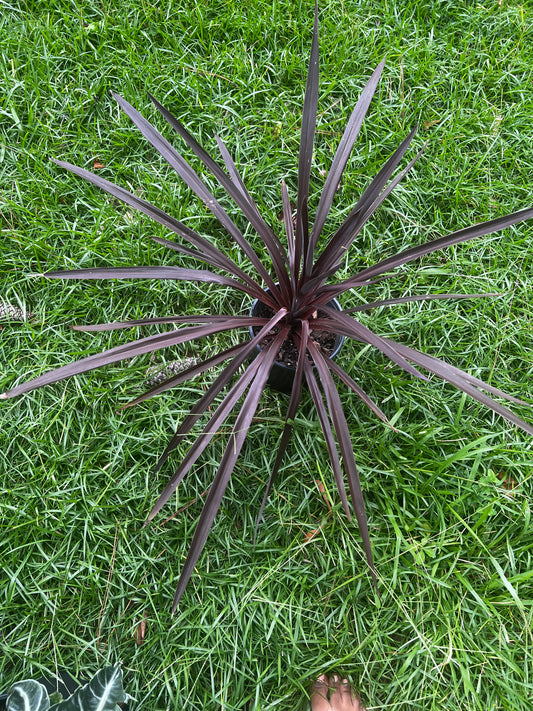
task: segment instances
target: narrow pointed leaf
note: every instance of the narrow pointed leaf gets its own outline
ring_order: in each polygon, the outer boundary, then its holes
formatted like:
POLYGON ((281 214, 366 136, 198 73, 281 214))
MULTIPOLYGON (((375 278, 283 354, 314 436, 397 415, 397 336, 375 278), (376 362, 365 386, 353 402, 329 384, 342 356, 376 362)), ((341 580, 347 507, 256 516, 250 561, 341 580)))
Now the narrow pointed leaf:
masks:
MULTIPOLYGON (((158 110, 177 133, 184 139, 187 144, 210 171, 243 212, 256 231, 262 238, 273 260, 277 277, 280 282, 286 278, 286 271, 276 256, 281 255, 283 260, 284 250, 278 239, 261 215, 255 203, 246 188, 227 150, 223 156, 231 177, 226 174, 215 161, 175 117, 149 93, 150 98, 158 110)), ((217 142, 225 149, 220 138, 216 136, 217 142)))
POLYGON ((409 248, 376 264, 357 273, 354 278, 359 280, 363 278, 368 279, 373 278, 396 267, 444 248, 505 229, 517 223, 533 218, 533 208, 528 208, 511 214, 456 231, 445 236, 417 246, 409 248))
POLYGON ((384 58, 375 70, 360 96, 349 120, 336 152, 322 191, 315 219, 311 233, 309 255, 311 259, 316 248, 319 237, 328 215, 339 183, 346 164, 358 135, 365 116, 377 87, 385 64, 384 58))
POLYGON ((205 270, 192 269, 166 266, 141 266, 140 267, 94 268, 48 272, 43 275, 48 278, 65 279, 85 279, 89 280, 106 279, 161 279, 212 283, 230 287, 258 298, 262 299, 264 291, 260 289, 254 289, 231 278, 205 270))
POLYGON ((310 340, 308 347, 318 371, 328 406, 330 416, 333 423, 347 476, 349 487, 358 525, 361 535, 368 565, 370 570, 374 586, 377 592, 377 578, 374 565, 363 495, 355 462, 352 444, 348 427, 340 399, 325 359, 314 343, 310 340))
POLYGON ((245 440, 251 423, 279 348, 287 334, 280 332, 274 340, 269 348, 263 351, 256 357, 261 361, 256 375, 240 411, 218 470, 216 474, 197 526, 190 549, 177 586, 171 612, 175 612, 203 548, 219 508, 228 483, 245 440))
POLYGON ((265 506, 273 484, 277 476, 281 463, 283 459, 291 436, 293 427, 292 423, 298 408, 301 398, 301 394, 304 370, 304 362, 307 357, 307 342, 309 335, 309 325, 307 321, 302 321, 301 338, 299 346, 298 362, 295 371, 290 400, 285 419, 282 435, 277 450, 275 462, 269 478, 256 520, 254 529, 253 544, 255 546, 258 527, 265 506))
POLYGON ((330 328, 333 332, 355 338, 376 347, 380 351, 407 372, 422 380, 427 380, 427 378, 415 368, 400 354, 395 349, 387 340, 376 334, 362 324, 351 317, 343 313, 324 305, 322 308, 327 315, 329 319, 316 319, 315 324, 315 328, 330 328))
MULTIPOLYGON (((83 332, 99 332, 123 329, 148 325, 181 324, 191 323, 200 324, 220 324, 232 319, 233 324, 233 328, 245 328, 257 326, 262 326, 269 321, 266 317, 240 316, 240 317, 218 314, 216 315, 176 316, 162 317, 151 317, 126 321, 95 324, 75 325, 71 326, 72 330, 83 332)), ((194 336, 190 338, 193 340, 194 336)))
POLYGON ((222 372, 199 400, 195 404, 172 438, 158 462, 155 469, 154 474, 158 472, 165 462, 172 451, 192 428, 198 419, 207 409, 221 391, 229 382, 238 369, 252 353, 256 347, 282 318, 286 314, 286 310, 282 309, 269 321, 264 325, 254 338, 247 343, 233 360, 222 372))
POLYGON ((297 269, 295 247, 295 239, 291 205, 286 184, 283 179, 281 189, 282 197, 283 213, 284 223, 288 246, 289 272, 290 270, 292 288, 294 293, 296 286, 296 279, 297 269))
POLYGON ((317 413, 328 451, 329 457, 338 491, 344 511, 349 521, 353 520, 352 519, 342 472, 337 444, 334 437, 329 416, 311 365, 306 363, 305 368, 306 379, 317 413))
POLYGON ((237 405, 240 399, 254 378, 264 357, 262 352, 247 368, 236 384, 232 387, 222 402, 217 408, 203 429, 200 435, 189 449, 178 467, 153 506, 146 520, 145 525, 155 517, 167 502, 183 479, 206 449, 237 405))
POLYGON ((289 284, 289 279, 287 271, 288 263, 288 257, 285 249, 277 236, 264 220, 249 193, 230 154, 221 138, 217 135, 216 140, 225 164, 231 177, 231 184, 236 186, 244 201, 236 201, 257 233, 261 236, 271 258, 282 291, 287 292, 289 284))
POLYGON ((378 418, 395 430, 386 416, 379 407, 360 387, 333 359, 328 359, 327 362, 329 369, 336 374, 342 381, 346 385, 354 392, 358 395, 363 402, 378 416, 378 418))
POLYGON ((402 297, 367 303, 359 305, 350 309, 344 309, 344 313, 348 314, 370 310, 381 307, 405 303, 434 300, 455 299, 471 299, 488 297, 501 296, 501 293, 486 293, 470 294, 448 293, 430 295, 430 294, 402 297))
POLYGON ((200 250, 204 255, 203 261, 217 267, 223 268, 250 285, 260 288, 259 284, 251 278, 230 259, 203 237, 160 209, 121 187, 89 171, 64 161, 52 159, 52 162, 91 183, 146 215, 185 239, 200 250))
MULTIPOLYGON (((383 203, 390 194, 403 179, 416 163, 423 154, 425 150, 425 145, 407 165, 385 188, 360 217, 354 220, 346 229, 346 234, 342 242, 342 245, 337 254, 337 260, 330 269, 332 273, 336 272, 342 262, 344 256, 344 252, 349 248, 361 231, 363 227, 370 218, 383 203)), ((367 283, 375 283, 376 280, 372 280, 367 283)))
MULTIPOLYGON (((337 264, 339 255, 343 255, 349 247, 355 236, 370 216, 369 210, 378 199, 384 188, 407 151, 417 130, 415 126, 387 161, 369 185, 346 219, 333 236, 317 261, 313 271, 314 275, 324 275, 337 264)), ((402 178, 414 163, 413 161, 401 174, 402 178)))
POLYGON ((318 29, 318 7, 315 1, 315 12, 312 45, 308 70, 303 110, 300 143, 298 169, 298 190, 296 224, 296 265, 299 270, 301 260, 306 258, 309 239, 308 205, 311 165, 313 152, 318 104, 319 60, 318 29))
POLYGON ((188 163, 170 143, 130 104, 122 97, 114 92, 111 92, 115 99, 125 113, 133 122, 143 135, 162 156, 213 214, 241 248, 273 294, 277 294, 277 287, 254 251, 229 216, 188 163))
MULTIPOLYGON (((396 342, 385 339, 400 353, 422 367, 432 372, 461 390, 531 435, 533 435, 533 426, 526 422, 482 392, 478 388, 482 389, 509 400, 516 402, 516 399, 455 367, 439 359, 425 354, 396 342)), ((517 401, 521 404, 528 405, 521 401, 517 401)))
POLYGON ((87 357, 46 373, 19 385, 0 395, 0 398, 10 398, 59 381, 72 376, 81 374, 103 366, 172 346, 192 340, 235 328, 243 325, 242 319, 229 319, 223 322, 176 330, 143 338, 124 345, 113 348, 98 354, 87 357))
POLYGON ((119 410, 128 408, 147 400, 181 384, 181 383, 193 378, 238 353, 246 344, 238 344, 237 346, 233 346, 216 355, 201 362, 173 376, 154 386, 144 393, 136 398, 121 406, 119 410))

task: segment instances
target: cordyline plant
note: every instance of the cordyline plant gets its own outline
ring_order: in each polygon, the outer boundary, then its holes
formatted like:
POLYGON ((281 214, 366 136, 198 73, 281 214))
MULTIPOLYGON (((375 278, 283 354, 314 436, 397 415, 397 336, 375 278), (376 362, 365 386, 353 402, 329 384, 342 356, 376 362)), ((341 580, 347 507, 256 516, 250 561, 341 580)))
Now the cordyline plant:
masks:
POLYGON ((101 366, 227 331, 253 328, 253 336, 240 337, 239 343, 163 381, 123 407, 140 403, 228 360, 216 379, 195 404, 170 441, 156 467, 157 473, 173 450, 183 442, 200 416, 209 411, 208 421, 167 484, 148 517, 151 522, 231 414, 237 410, 232 432, 211 486, 174 596, 173 612, 177 606, 203 548, 275 362, 291 351, 294 359, 294 377, 280 443, 258 517, 258 522, 285 451, 306 382, 324 435, 338 492, 346 515, 351 518, 343 471, 375 587, 376 581, 364 503, 348 427, 335 382, 335 376, 360 397, 382 421, 388 422, 386 416, 350 375, 329 357, 330 352, 321 345, 320 335, 325 332, 372 345, 410 375, 426 380, 419 367, 445 380, 532 435, 533 427, 491 398, 486 393, 520 404, 527 404, 441 360, 374 333, 352 316, 354 312, 399 303, 436 298, 471 298, 484 295, 445 294, 404 297, 365 304, 344 312, 330 302, 348 290, 371 285, 385 277, 392 269, 446 247, 501 230, 533 216, 533 207, 470 227, 398 253, 335 284, 327 283, 344 261, 346 252, 367 222, 421 155, 422 150, 392 179, 393 174, 410 145, 416 129, 411 131, 370 183, 340 227, 320 250, 318 245, 339 182, 384 67, 384 60, 373 72, 352 113, 338 147, 322 191, 313 224, 309 223, 308 202, 318 99, 318 12, 315 4, 314 30, 304 103, 298 166, 298 183, 295 224, 286 184, 281 184, 286 246, 261 216, 221 138, 216 139, 224 163, 225 171, 154 97, 150 97, 157 109, 225 190, 261 238, 269 259, 265 264, 199 176, 172 145, 148 121, 121 96, 112 95, 137 128, 217 218, 254 267, 258 276, 253 278, 201 235, 150 203, 99 176, 61 160, 55 162, 165 226, 183 240, 179 243, 154 237, 155 242, 209 265, 218 272, 190 268, 149 266, 88 269, 47 273, 47 277, 63 279, 166 279, 224 285, 248 295, 262 306, 256 315, 220 315, 176 316, 72 327, 79 331, 104 331, 157 324, 178 324, 184 327, 140 339, 85 358, 30 380, 1 395, 9 398, 101 366), (224 388, 229 388, 213 412, 209 408, 224 388))

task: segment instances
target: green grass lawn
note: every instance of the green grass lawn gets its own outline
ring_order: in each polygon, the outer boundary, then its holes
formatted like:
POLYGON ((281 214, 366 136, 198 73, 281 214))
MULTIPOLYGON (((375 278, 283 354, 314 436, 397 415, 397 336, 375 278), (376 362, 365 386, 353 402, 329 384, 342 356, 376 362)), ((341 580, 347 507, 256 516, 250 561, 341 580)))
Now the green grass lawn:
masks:
MULTIPOLYGON (((207 376, 119 414, 116 407, 141 393, 150 358, 119 364, 0 403, 0 693, 20 678, 39 677, 60 668, 87 675, 120 659, 134 710, 260 711, 305 708, 307 688, 317 674, 341 672, 350 678, 371 710, 529 711, 533 706, 533 608, 532 447, 528 436, 434 377, 428 384, 413 380, 372 350, 350 342, 339 361, 375 399, 399 430, 395 433, 341 387, 365 497, 382 599, 375 597, 356 525, 348 523, 334 494, 334 482, 318 420, 308 394, 303 400, 294 437, 252 548, 253 525, 279 441, 287 399, 267 391, 200 561, 175 616, 169 617, 172 595, 208 488, 224 448, 226 427, 152 525, 141 526, 173 467, 151 472, 169 437, 209 380, 207 376)), ((36 275, 57 268, 177 263, 177 257, 148 239, 168 232, 51 163, 52 157, 70 161, 126 186, 208 236, 242 262, 220 227, 118 110, 108 90, 118 91, 170 137, 145 94, 149 89, 216 155, 215 131, 224 138, 267 220, 281 233, 281 178, 295 195, 300 121, 312 25, 311 1, 255 0, 32 2, 0 0, 0 302, 25 306, 34 320, 2 324, 0 335, 0 392, 33 375, 131 339, 131 333, 83 334, 70 331, 69 324, 182 313, 248 311, 248 302, 221 288, 142 282, 57 282, 36 275)), ((312 177, 311 213, 347 118, 372 69, 387 55, 387 64, 328 221, 331 232, 414 122, 419 124, 416 150, 427 141, 427 152, 370 223, 346 259, 344 275, 406 247, 533 204, 533 8, 528 0, 332 0, 320 3, 321 79, 318 132, 312 177)), ((533 369, 533 223, 428 256, 372 290, 345 295, 343 304, 425 292, 497 292, 491 299, 406 304, 363 314, 364 321, 378 332, 441 358, 519 397, 531 400, 533 369)), ((159 355, 157 363, 212 353, 213 340, 159 355)), ((531 410, 513 408, 531 423, 531 410)))

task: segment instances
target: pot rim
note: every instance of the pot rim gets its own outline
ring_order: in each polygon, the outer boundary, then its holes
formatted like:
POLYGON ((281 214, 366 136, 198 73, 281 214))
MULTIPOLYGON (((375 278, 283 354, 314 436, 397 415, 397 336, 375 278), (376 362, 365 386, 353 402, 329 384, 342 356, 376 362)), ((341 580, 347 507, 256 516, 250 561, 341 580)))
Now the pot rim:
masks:
MULTIPOLYGON (((332 352, 328 357, 330 359, 335 359, 343 345, 345 340, 345 336, 340 334, 335 334, 336 336, 335 346, 332 352)), ((276 360, 274 363, 273 368, 279 369, 288 373, 293 373, 296 371, 296 367, 282 363, 276 360)), ((331 307, 338 311, 342 311, 341 305, 337 298, 332 298, 326 305, 331 307)), ((255 299, 253 302, 249 311, 249 315, 253 317, 253 311, 258 303, 262 303, 259 299, 255 299)), ((253 330, 254 327, 249 326, 250 337, 252 338, 256 335, 253 330)), ((255 349, 258 352, 262 349, 258 343, 255 349)), ((312 368, 317 368, 314 364, 312 368)))

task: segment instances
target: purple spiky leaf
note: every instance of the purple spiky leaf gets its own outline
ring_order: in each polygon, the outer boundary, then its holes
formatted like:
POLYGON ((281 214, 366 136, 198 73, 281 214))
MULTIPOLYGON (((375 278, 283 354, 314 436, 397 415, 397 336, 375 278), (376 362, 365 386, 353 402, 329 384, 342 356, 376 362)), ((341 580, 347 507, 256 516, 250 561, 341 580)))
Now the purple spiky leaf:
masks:
POLYGON ((263 391, 278 350, 287 334, 286 329, 278 334, 269 348, 262 350, 256 360, 260 361, 253 381, 238 416, 218 470, 216 474, 197 526, 176 590, 171 612, 175 612, 203 548, 217 512, 218 512, 224 493, 245 440, 253 417, 256 411, 263 391))

